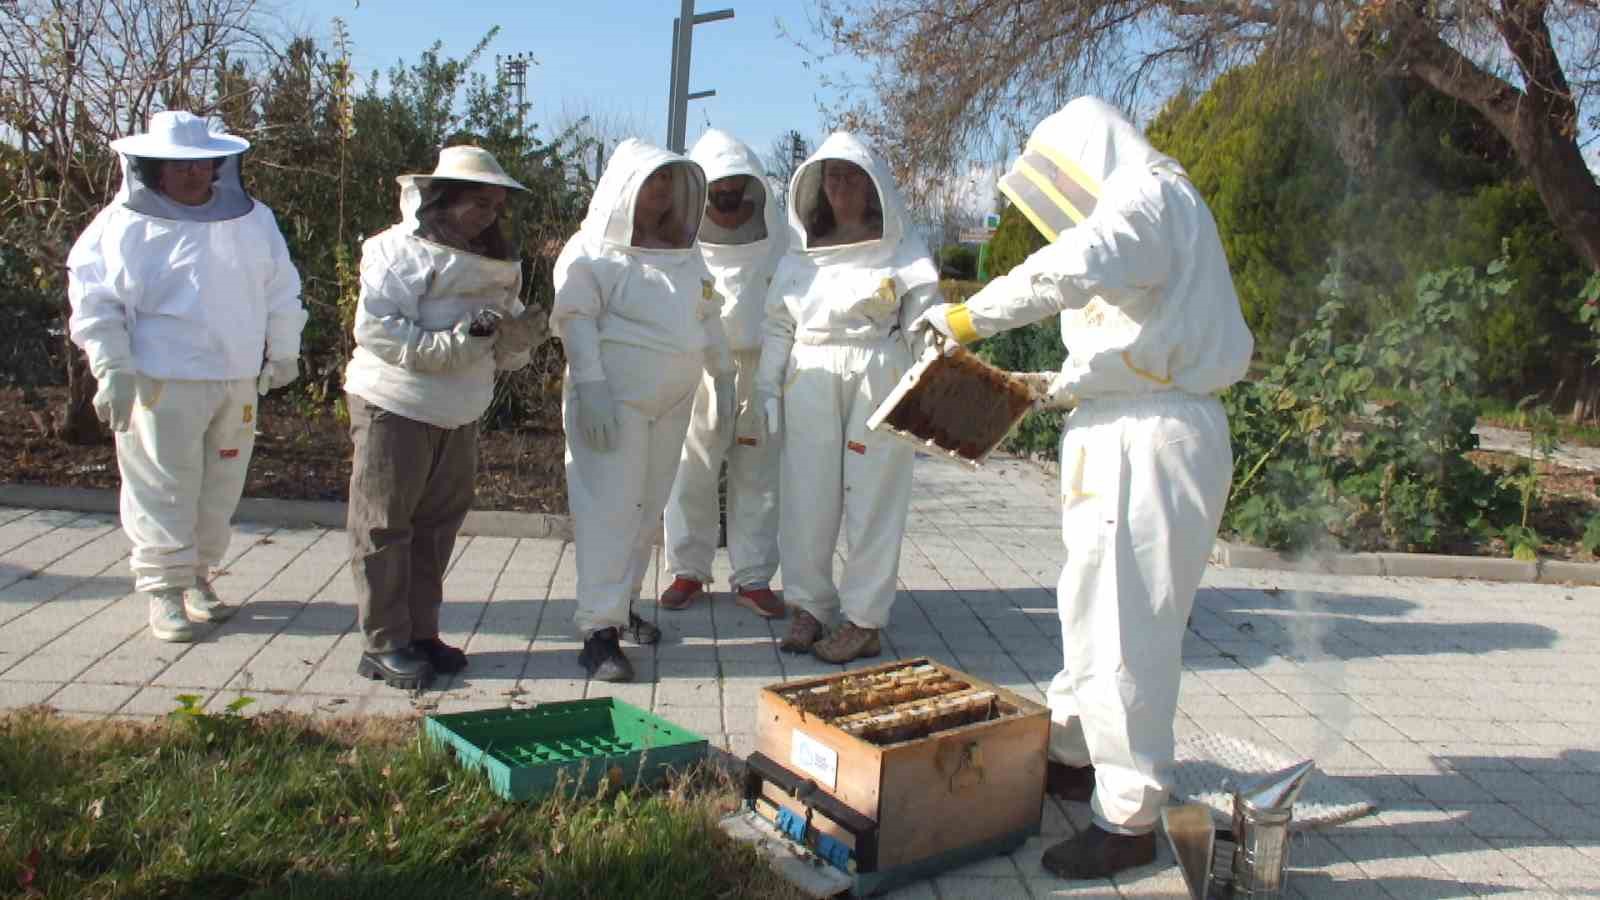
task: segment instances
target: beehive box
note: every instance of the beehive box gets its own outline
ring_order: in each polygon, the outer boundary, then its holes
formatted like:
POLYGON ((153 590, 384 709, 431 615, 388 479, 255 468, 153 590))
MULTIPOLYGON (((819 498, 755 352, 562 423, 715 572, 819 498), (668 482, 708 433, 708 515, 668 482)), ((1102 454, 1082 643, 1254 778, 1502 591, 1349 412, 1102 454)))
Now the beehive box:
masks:
POLYGON ((1024 381, 959 347, 948 355, 930 348, 901 380, 867 420, 868 429, 886 431, 935 456, 977 468, 1040 399, 1024 381))
POLYGON ((869 894, 1018 847, 1039 829, 1044 792, 1049 715, 1045 707, 925 657, 763 688, 758 700, 757 752, 751 755, 745 797, 784 826, 802 817, 816 833, 806 839, 826 857, 847 847, 857 894, 869 894))
POLYGON ((704 758, 708 744, 704 737, 614 698, 593 699, 546 703, 529 708, 507 708, 427 716, 424 733, 437 744, 447 748, 463 766, 484 768, 496 792, 506 799, 519 801, 547 792, 563 779, 580 786, 592 786, 605 777, 621 783, 652 780, 672 769, 682 769, 704 758))

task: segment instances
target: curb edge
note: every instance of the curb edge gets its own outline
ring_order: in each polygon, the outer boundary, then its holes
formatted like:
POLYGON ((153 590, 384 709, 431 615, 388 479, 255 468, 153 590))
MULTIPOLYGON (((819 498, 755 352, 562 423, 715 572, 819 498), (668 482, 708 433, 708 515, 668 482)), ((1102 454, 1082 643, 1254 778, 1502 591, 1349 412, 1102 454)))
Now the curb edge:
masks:
MULTIPOLYGON (((339 501, 313 501, 247 497, 241 500, 232 520, 284 527, 317 527, 343 529, 346 524, 347 503, 339 501)), ((469 536, 573 540, 573 528, 570 516, 490 510, 474 510, 469 512, 459 534, 469 536)), ((117 514, 119 510, 119 492, 114 490, 77 488, 22 484, 0 484, 0 505, 41 509, 61 509, 80 512, 117 514)))

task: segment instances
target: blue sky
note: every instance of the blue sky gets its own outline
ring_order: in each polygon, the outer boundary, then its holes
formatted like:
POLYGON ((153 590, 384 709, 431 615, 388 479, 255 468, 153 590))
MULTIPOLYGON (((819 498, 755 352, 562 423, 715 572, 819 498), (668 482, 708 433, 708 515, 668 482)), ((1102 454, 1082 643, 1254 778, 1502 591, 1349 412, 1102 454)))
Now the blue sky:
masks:
MULTIPOLYGON (((681 7, 679 0, 597 0, 536 2, 503 0, 432 0, 275 0, 291 27, 328 40, 333 16, 344 19, 354 46, 352 58, 360 76, 385 71, 399 61, 413 61, 437 39, 445 55, 460 58, 496 24, 501 29, 478 66, 487 76, 494 71, 494 54, 531 53, 540 63, 529 68, 530 121, 545 125, 567 121, 587 112, 642 132, 641 136, 664 145, 671 43, 671 24, 681 7)), ((690 102, 687 133, 690 146, 709 123, 738 136, 764 156, 778 136, 793 128, 814 139, 821 137, 819 74, 805 65, 806 54, 778 32, 778 22, 816 46, 807 17, 809 0, 698 0, 697 13, 732 7, 736 18, 695 26, 690 91, 715 89, 718 96, 690 102)))

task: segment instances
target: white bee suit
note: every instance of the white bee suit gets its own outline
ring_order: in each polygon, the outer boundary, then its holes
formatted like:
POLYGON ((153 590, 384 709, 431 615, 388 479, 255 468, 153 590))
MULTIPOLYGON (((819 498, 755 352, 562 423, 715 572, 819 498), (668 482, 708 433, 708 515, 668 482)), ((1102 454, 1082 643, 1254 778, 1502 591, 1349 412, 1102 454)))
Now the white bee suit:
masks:
POLYGON ((1168 794, 1184 627, 1218 529, 1230 483, 1232 461, 1227 420, 1214 394, 1244 377, 1253 350, 1213 218, 1179 164, 1156 151, 1117 110, 1094 98, 1079 98, 1044 120, 1034 131, 1021 158, 1001 181, 1001 189, 1053 242, 946 314, 949 332, 964 343, 1058 313, 1068 357, 1052 388, 1055 394, 1078 399, 1061 441, 1063 536, 1068 556, 1057 588, 1065 664, 1047 692, 1054 722, 1049 753, 1058 763, 1095 766, 1094 817, 1101 828, 1130 835, 1150 831, 1168 794))
POLYGON ((574 518, 578 575, 577 626, 581 634, 627 625, 632 602, 639 594, 652 544, 677 469, 697 389, 705 372, 728 373, 732 367, 721 325, 721 300, 694 240, 705 202, 705 179, 698 165, 681 156, 631 138, 617 146, 600 180, 579 233, 566 243, 554 267, 555 300, 551 326, 563 341, 567 359, 564 415, 569 503, 574 518), (676 249, 645 249, 631 245, 635 208, 641 186, 652 173, 665 166, 673 172, 673 219, 681 230, 676 249), (615 403, 616 433, 610 449, 596 449, 581 433, 578 405, 580 384, 605 382, 615 403))
POLYGON ((192 207, 177 203, 140 182, 137 168, 123 156, 124 181, 114 201, 99 212, 69 251, 70 337, 86 353, 91 371, 100 382, 135 372, 135 398, 129 420, 114 424, 121 481, 120 516, 132 544, 130 564, 138 591, 190 588, 221 560, 231 537, 229 523, 243 489, 253 448, 259 377, 269 360, 294 365, 307 315, 300 301, 300 280, 272 211, 246 194, 239 176, 238 149, 221 162, 208 202, 192 207))
POLYGON ((491 405, 496 370, 515 370, 527 364, 530 353, 492 354, 469 360, 455 329, 481 309, 492 309, 513 318, 523 313, 521 263, 516 259, 499 259, 458 249, 420 237, 418 215, 425 200, 427 180, 401 176, 401 222, 364 241, 360 265, 362 292, 352 326, 357 343, 345 373, 344 389, 385 410, 440 428, 453 429, 475 422, 491 405))
POLYGON ((742 243, 712 241, 723 237, 707 218, 702 221, 699 246, 724 301, 722 322, 736 369, 737 406, 740 412, 736 429, 713 428, 714 381, 709 375, 702 380, 664 520, 667 567, 673 575, 710 584, 719 523, 718 482, 722 462, 727 461, 727 540, 735 587, 766 587, 778 568, 778 443, 765 433, 760 416, 751 401, 761 347, 761 328, 767 291, 787 244, 783 221, 758 157, 749 147, 721 131, 710 130, 692 147, 691 158, 703 167, 708 184, 729 176, 750 176, 745 198, 757 206, 752 221, 762 227, 749 229, 760 236, 742 243))
POLYGON ((782 397, 782 419, 780 540, 786 602, 806 610, 826 625, 840 612, 859 627, 877 629, 887 623, 895 594, 900 548, 910 501, 914 449, 886 433, 867 430, 865 421, 914 362, 908 326, 938 298, 937 271, 920 240, 907 234, 909 215, 886 166, 853 134, 835 133, 794 173, 789 194, 790 249, 779 266, 768 295, 757 392, 782 397), (853 162, 871 176, 881 206, 882 238, 840 246, 813 247, 805 223, 819 199, 824 159, 853 162), (833 579, 833 557, 842 522, 848 556, 839 582, 833 579))

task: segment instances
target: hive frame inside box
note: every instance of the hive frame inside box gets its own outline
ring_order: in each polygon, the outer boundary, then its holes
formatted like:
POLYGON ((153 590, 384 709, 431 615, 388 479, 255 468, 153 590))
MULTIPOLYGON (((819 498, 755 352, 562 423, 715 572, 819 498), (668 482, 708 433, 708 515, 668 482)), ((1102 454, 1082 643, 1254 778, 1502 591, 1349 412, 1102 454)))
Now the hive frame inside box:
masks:
POLYGON ((1025 415, 1037 404, 1037 398, 1029 388, 1009 373, 990 365, 963 348, 957 347, 947 353, 933 348, 926 349, 923 355, 897 383, 891 392, 869 417, 866 424, 869 430, 886 432, 935 458, 958 463, 973 469, 979 468, 1025 415), (890 424, 889 419, 903 402, 915 402, 924 385, 925 376, 932 370, 947 367, 953 364, 986 370, 1008 381, 1008 389, 1029 396, 1029 407, 1008 415, 1006 427, 990 440, 979 454, 970 458, 923 437, 890 424))
POLYGON ((746 762, 745 807, 776 821, 784 810, 804 819, 808 836, 813 842, 839 841, 850 848, 850 874, 856 895, 874 894, 965 864, 1014 850, 1038 833, 1042 814, 1049 721, 1048 709, 1014 693, 925 658, 913 658, 833 675, 764 687, 758 699, 757 749, 746 762), (850 677, 863 677, 916 666, 930 667, 979 691, 991 692, 1002 713, 993 719, 958 726, 896 743, 874 745, 789 702, 784 697, 850 677))
POLYGON ((469 712, 429 715, 425 721, 425 734, 436 744, 447 749, 463 766, 483 768, 497 794, 508 800, 519 801, 545 793, 564 780, 579 787, 592 787, 605 777, 623 784, 650 780, 672 769, 683 769, 705 758, 708 744, 706 738, 616 698, 601 698, 546 703, 527 708, 507 707, 469 712))

